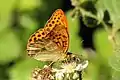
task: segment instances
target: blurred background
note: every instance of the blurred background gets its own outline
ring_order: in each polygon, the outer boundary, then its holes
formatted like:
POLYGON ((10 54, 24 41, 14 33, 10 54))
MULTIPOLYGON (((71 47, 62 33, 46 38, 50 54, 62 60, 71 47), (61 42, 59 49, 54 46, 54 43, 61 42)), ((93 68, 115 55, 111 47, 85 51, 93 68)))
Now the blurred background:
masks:
MULTIPOLYGON (((28 39, 29 39, 30 35, 40 28, 43 28, 45 24, 52 14, 56 9, 61 9, 64 11, 68 21, 70 38, 70 42, 69 51, 74 53, 86 55, 88 56, 89 63, 88 67, 82 74, 82 76, 83 80, 112 80, 112 70, 108 63, 108 58, 111 56, 112 52, 112 44, 108 41, 108 37, 107 33, 99 22, 99 25, 97 20, 87 16, 81 16, 80 17, 81 13, 78 14, 74 13, 76 8, 72 3, 73 0, 22 0, 0 0, 0 80, 29 80, 30 75, 33 68, 37 66, 41 67, 44 63, 38 61, 30 58, 26 56, 26 47, 28 39), (75 18, 74 15, 78 15, 75 18)), ((96 4, 98 0, 81 0, 82 6, 82 8, 89 12, 96 15, 97 11, 98 11, 95 4, 96 4)), ((109 14, 106 10, 103 15, 106 24, 111 26, 112 24, 107 23, 110 19, 109 14)))

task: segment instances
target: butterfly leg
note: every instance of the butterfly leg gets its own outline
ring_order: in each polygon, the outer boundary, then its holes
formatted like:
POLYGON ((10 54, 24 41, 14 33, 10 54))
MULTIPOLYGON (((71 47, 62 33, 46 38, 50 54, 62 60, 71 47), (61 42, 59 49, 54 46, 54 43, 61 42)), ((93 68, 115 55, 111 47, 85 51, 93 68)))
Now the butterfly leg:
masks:
POLYGON ((51 61, 49 65, 47 66, 52 67, 55 62, 51 61))

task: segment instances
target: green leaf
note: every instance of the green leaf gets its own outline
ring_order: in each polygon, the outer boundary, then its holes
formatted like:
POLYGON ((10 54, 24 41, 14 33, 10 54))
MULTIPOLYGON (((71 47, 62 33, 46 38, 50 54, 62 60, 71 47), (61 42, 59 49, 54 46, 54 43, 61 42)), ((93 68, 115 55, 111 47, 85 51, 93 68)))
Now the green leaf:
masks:
POLYGON ((101 61, 102 62, 103 61, 104 62, 108 61, 109 57, 111 56, 112 52, 113 48, 112 50, 112 45, 108 39, 108 35, 106 31, 101 29, 98 29, 94 34, 94 38, 96 51, 98 54, 99 58, 101 61))
POLYGON ((65 14, 67 15, 68 26, 70 38, 70 41, 69 50, 74 53, 80 53, 81 51, 81 44, 82 42, 78 34, 80 29, 78 28, 80 28, 79 21, 77 18, 73 19, 70 15, 72 12, 73 11, 69 11, 65 14))
POLYGON ((36 22, 31 19, 33 18, 31 18, 27 15, 23 15, 25 16, 21 16, 20 19, 20 24, 25 28, 29 30, 35 30, 37 26, 37 23, 36 22))
POLYGON ((96 3, 96 7, 98 11, 98 13, 101 9, 104 13, 105 9, 106 11, 107 9, 110 14, 111 19, 113 23, 114 23, 120 19, 120 10, 119 9, 120 5, 120 1, 118 0, 98 0, 97 5, 96 3))
POLYGON ((114 49, 113 54, 110 58, 109 61, 110 66, 115 70, 118 71, 120 71, 120 47, 119 49, 120 46, 118 46, 114 49))
POLYGON ((26 58, 26 59, 21 61, 16 64, 9 70, 10 80, 32 80, 30 79, 32 75, 33 74, 31 74, 33 69, 37 67, 42 68, 44 67, 42 66, 46 64, 45 63, 41 63, 38 61, 32 59, 26 58))
POLYGON ((13 7, 15 3, 16 0, 0 0, 0 32, 6 29, 7 28, 8 28, 9 23, 10 25, 11 19, 11 15, 12 11, 14 8, 13 7))
POLYGON ((39 3, 38 0, 21 0, 17 2, 20 3, 20 10, 27 10, 36 8, 37 6, 43 4, 41 0, 40 1, 39 3))
POLYGON ((110 66, 116 71, 120 71, 120 42, 119 44, 120 40, 120 33, 117 33, 116 37, 115 35, 116 39, 117 46, 114 47, 113 53, 110 58, 109 61, 110 66))
POLYGON ((97 63, 99 68, 98 67, 99 73, 98 71, 99 76, 98 74, 98 79, 103 80, 109 80, 111 77, 111 68, 108 63, 109 61, 109 59, 112 54, 113 48, 112 47, 112 43, 109 41, 107 32, 106 31, 102 29, 97 29, 99 30, 95 31, 94 35, 94 39, 93 37, 95 43, 93 44, 95 44, 96 52, 97 57, 95 58, 97 58, 95 62, 97 63))
POLYGON ((1 35, 0 44, 0 63, 5 63, 15 59, 18 57, 19 57, 20 54, 19 54, 21 50, 21 46, 19 40, 18 42, 16 35, 15 37, 14 33, 9 31, 10 32, 5 33, 1 33, 5 35, 1 35))
POLYGON ((119 80, 120 78, 120 72, 118 71, 113 71, 112 74, 113 72, 112 77, 112 79, 110 80, 119 80))

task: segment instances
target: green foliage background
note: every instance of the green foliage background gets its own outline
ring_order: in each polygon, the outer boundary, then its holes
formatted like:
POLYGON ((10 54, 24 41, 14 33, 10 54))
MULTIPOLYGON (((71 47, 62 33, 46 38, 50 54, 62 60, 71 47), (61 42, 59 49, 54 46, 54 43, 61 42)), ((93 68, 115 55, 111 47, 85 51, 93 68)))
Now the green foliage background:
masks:
MULTIPOLYGON (((27 41, 30 35, 35 31, 40 28, 44 27, 44 25, 54 11, 55 10, 62 7, 63 0, 13 0, 0 0, 0 80, 29 80, 32 69, 36 67, 36 66, 43 67, 44 63, 37 61, 26 56, 26 47, 27 41)), ((120 73, 118 69, 119 69, 119 65, 120 63, 115 63, 117 64, 113 65, 116 61, 117 58, 113 56, 113 47, 112 43, 108 40, 108 37, 109 33, 103 29, 99 29, 94 32, 94 38, 93 38, 96 50, 94 58, 90 58, 89 61, 89 65, 87 69, 83 73, 83 80, 119 80, 120 73), (109 59, 111 59, 110 64, 109 63, 109 59), (111 56, 115 58, 110 58, 111 56)), ((103 21, 103 17, 105 9, 106 11, 107 9, 109 13, 113 24, 113 32, 119 29, 120 27, 119 21, 120 11, 119 7, 120 1, 116 0, 98 0, 95 4, 98 13, 97 16, 97 20, 101 22, 103 21)), ((69 52, 70 51, 74 53, 82 54, 84 54, 84 50, 81 46, 82 41, 80 37, 78 35, 79 25, 80 27, 78 18, 73 19, 70 15, 72 13, 72 9, 64 13, 66 14, 69 26, 70 42, 69 52)), ((118 43, 119 41, 119 35, 118 33, 117 37, 118 43)), ((85 0, 81 0, 81 2, 87 1, 85 0)), ((91 56, 93 54, 87 53, 91 56)), ((90 0, 92 1, 96 1, 97 0, 90 0)), ((85 14, 84 11, 83 14, 85 14)), ((109 32, 112 33, 112 31, 109 32)))

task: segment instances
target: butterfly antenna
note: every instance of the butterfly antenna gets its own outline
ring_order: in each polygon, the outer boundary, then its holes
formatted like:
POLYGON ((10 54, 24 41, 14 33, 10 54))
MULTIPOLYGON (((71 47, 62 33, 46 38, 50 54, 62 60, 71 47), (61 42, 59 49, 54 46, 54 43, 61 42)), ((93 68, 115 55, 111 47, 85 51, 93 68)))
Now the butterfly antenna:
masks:
POLYGON ((47 66, 52 67, 55 62, 52 61, 52 62, 47 66))

